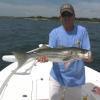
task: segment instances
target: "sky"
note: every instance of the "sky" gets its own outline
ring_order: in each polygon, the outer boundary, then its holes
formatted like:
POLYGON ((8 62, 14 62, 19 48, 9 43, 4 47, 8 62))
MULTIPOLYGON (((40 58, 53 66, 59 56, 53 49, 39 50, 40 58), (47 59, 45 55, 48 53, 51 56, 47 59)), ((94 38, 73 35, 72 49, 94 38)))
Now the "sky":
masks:
POLYGON ((76 16, 76 17, 80 17, 95 18, 100 18, 100 0, 0 0, 0 16, 26 16, 24 17, 31 16, 44 16, 48 17, 55 16, 59 16, 59 9, 62 4, 69 3, 73 5, 75 10, 76 16))

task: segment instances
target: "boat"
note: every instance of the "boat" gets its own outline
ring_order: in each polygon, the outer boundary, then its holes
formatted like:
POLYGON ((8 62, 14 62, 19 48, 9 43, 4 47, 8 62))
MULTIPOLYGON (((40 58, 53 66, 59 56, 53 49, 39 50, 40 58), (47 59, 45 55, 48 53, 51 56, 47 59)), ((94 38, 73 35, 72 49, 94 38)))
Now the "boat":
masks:
MULTIPOLYGON (((12 62, 11 64, 6 67, 1 71, 0 72, 0 100, 49 100, 49 76, 50 70, 52 66, 52 62, 40 63, 39 61, 35 66, 34 62, 36 61, 29 59, 27 60, 25 64, 20 67, 18 67, 18 63, 14 55, 5 55, 1 58, 5 61, 12 62)), ((100 95, 98 95, 92 92, 93 87, 96 86, 100 87, 100 73, 86 66, 85 65, 86 80, 86 84, 82 86, 82 92, 83 100, 100 100, 100 95)))

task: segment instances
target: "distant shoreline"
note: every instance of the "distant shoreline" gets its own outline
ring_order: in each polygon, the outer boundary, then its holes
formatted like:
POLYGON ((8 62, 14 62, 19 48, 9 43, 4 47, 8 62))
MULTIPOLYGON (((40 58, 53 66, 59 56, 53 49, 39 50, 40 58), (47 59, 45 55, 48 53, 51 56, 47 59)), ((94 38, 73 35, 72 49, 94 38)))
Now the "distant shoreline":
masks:
MULTIPOLYGON (((59 17, 53 16, 54 17, 49 17, 37 16, 25 17, 21 17, 7 16, 0 16, 0 20, 2 18, 11 18, 24 19, 28 19, 41 20, 59 20, 59 17)), ((100 22, 100 18, 75 18, 76 21, 80 21, 91 22, 100 22)))

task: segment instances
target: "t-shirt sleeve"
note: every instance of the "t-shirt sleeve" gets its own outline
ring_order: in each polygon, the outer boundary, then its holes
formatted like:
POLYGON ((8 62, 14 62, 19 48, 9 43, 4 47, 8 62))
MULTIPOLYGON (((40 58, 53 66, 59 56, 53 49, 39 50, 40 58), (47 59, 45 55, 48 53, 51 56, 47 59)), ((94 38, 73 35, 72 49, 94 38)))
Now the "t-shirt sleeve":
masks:
POLYGON ((49 47, 54 48, 56 47, 57 43, 57 37, 56 32, 57 31, 53 30, 49 33, 49 47))
POLYGON ((90 42, 87 30, 85 29, 84 28, 82 39, 82 48, 87 50, 91 51, 90 42))

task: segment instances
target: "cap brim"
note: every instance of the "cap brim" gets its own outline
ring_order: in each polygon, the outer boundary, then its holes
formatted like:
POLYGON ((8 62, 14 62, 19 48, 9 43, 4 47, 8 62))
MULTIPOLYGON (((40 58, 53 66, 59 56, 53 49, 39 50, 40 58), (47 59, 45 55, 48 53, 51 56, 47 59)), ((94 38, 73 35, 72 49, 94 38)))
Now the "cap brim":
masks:
POLYGON ((68 9, 64 9, 60 11, 61 14, 65 12, 70 12, 68 13, 74 14, 74 12, 72 10, 68 9))

